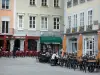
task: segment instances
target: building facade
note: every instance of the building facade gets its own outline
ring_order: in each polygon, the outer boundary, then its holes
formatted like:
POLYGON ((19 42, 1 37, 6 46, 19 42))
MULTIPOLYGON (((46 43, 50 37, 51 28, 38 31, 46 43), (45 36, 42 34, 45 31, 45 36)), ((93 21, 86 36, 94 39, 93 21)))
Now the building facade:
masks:
MULTIPOLYGON (((14 11, 14 33, 13 37, 14 35, 14 40, 12 40, 13 45, 14 44, 17 43, 16 47, 18 47, 21 49, 19 50, 24 50, 24 45, 25 37, 27 34, 28 40, 28 49, 31 50, 40 50, 40 44, 43 43, 43 44, 48 41, 48 40, 44 41, 43 42, 44 38, 42 41, 41 43, 41 40, 42 36, 51 36, 60 37, 62 36, 64 30, 63 29, 64 25, 63 24, 63 14, 64 16, 63 12, 64 4, 63 0, 13 0, 15 1, 14 8, 15 8, 14 11)), ((46 38, 44 39, 48 39, 48 38, 46 38)), ((49 38, 49 40, 50 39, 50 37, 49 38)), ((51 45, 51 42, 50 43, 51 45)))
POLYGON ((64 10, 64 17, 65 15, 64 19, 65 27, 64 31, 67 37, 67 51, 71 53, 73 52, 77 52, 78 48, 78 44, 79 34, 82 34, 83 40, 83 55, 89 54, 90 55, 96 55, 98 50, 98 37, 97 33, 100 28, 100 19, 99 15, 100 11, 99 6, 100 8, 100 0, 65 0, 64 5, 65 5, 64 10))
POLYGON ((2 47, 3 49, 4 43, 4 37, 6 34, 6 42, 7 40, 6 45, 6 49, 4 49, 10 51, 8 50, 12 49, 11 40, 12 35, 13 37, 14 29, 13 30, 14 22, 14 13, 13 15, 14 11, 14 0, 0 0, 0 49, 2 47))

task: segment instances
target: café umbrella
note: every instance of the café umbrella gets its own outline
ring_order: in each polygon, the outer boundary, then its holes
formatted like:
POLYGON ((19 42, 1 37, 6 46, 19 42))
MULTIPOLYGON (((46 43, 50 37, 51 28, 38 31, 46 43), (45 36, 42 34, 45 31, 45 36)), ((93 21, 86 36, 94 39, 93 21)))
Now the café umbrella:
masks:
POLYGON ((77 57, 82 57, 82 53, 83 43, 82 45, 83 41, 82 34, 79 35, 78 44, 78 48, 77 57))
POLYGON ((100 59, 100 30, 98 33, 98 50, 97 59, 100 59))
POLYGON ((63 57, 64 55, 64 54, 66 51, 66 44, 67 46, 66 42, 67 38, 66 40, 66 35, 64 35, 63 41, 62 45, 63 43, 62 55, 63 57))

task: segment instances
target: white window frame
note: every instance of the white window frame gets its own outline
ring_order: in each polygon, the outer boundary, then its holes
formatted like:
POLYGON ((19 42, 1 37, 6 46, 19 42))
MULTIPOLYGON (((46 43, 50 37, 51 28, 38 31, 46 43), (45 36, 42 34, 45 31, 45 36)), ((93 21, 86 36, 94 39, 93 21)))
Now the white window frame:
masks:
MULTIPOLYGON (((71 41, 71 49, 73 53, 73 44, 75 45, 75 42, 77 45, 77 41, 71 41)), ((74 51, 76 54, 76 52, 78 48, 74 51)))
POLYGON ((60 21, 60 17, 55 16, 55 17, 54 16, 53 19, 53 31, 60 31, 60 21), (54 18, 56 19, 56 29, 54 29, 54 18), (59 29, 57 29, 57 24, 58 24, 59 24, 59 29), (57 18, 58 18, 59 18, 59 22, 57 23, 57 18))
POLYGON ((92 25, 93 24, 93 9, 89 9, 87 12, 88 18, 88 25, 92 25), (92 15, 89 14, 90 11, 92 11, 92 15), (90 18, 91 16, 92 18, 90 18))
POLYGON ((80 26, 84 26, 85 22, 84 24, 85 13, 83 12, 82 12, 80 14, 80 26))
POLYGON ((76 14, 74 14, 74 20, 73 24, 75 25, 72 26, 77 27, 78 21, 78 15, 76 14))
MULTIPOLYGON (((54 3, 54 7, 60 7, 60 1, 61 0, 56 0, 56 2, 57 3, 54 3), (58 1, 58 4, 57 2, 58 1)), ((55 0, 52 1, 54 1, 55 2, 55 0)))
MULTIPOLYGON (((3 9, 7 9, 6 6, 6 0, 5 1, 5 8, 2 8, 3 9)), ((10 0, 9 1, 8 9, 10 9, 10 0)), ((2 7, 2 3, 1 6, 2 7)))
POLYGON ((92 51, 94 56, 95 54, 96 56, 95 45, 95 40, 94 36, 84 36, 83 39, 83 44, 84 42, 83 47, 83 55, 87 55, 86 54, 88 51, 90 55, 90 51, 92 51), (90 49, 90 44, 92 45, 92 47, 91 45, 92 49, 90 49), (90 41, 91 39, 92 43, 90 43, 90 41), (88 43, 88 48, 87 45, 87 41, 88 43), (88 38, 88 40, 85 39, 88 38), (93 39, 94 39, 94 40, 93 41, 93 39))
POLYGON ((49 6, 48 5, 48 0, 46 0, 46 2, 45 1, 45 0, 42 1, 42 0, 41 1, 41 6, 49 6), (46 3, 46 5, 44 4, 46 3))
POLYGON ((68 28, 73 28, 71 27, 72 21, 72 16, 70 14, 68 17, 68 28))
POLYGON ((36 5, 36 0, 33 0, 31 1, 31 0, 29 0, 29 5, 32 6, 36 5), (30 2, 32 2, 32 5, 30 4, 30 2), (33 1, 35 4, 33 4, 33 1), (35 2, 34 1, 35 1, 35 2))
MULTIPOLYGON (((41 28, 41 31, 48 31, 48 18, 47 16, 41 16, 40 23, 41 27, 40 25, 41 28), (47 18, 47 28, 46 28, 42 28, 42 18, 46 18, 47 18)), ((46 22, 45 19, 44 19, 44 23, 46 22)), ((45 27, 45 23, 44 25, 44 27, 45 27)))
POLYGON ((36 16, 29 16, 29 23, 28 24, 29 30, 36 30, 36 16), (33 18, 32 21, 32 28, 30 28, 30 17, 35 17, 35 25, 34 23, 35 27, 34 29, 33 27, 33 18))
POLYGON ((18 30, 23 30, 24 26, 24 14, 18 14, 18 30), (19 16, 22 16, 22 27, 19 27, 19 16))

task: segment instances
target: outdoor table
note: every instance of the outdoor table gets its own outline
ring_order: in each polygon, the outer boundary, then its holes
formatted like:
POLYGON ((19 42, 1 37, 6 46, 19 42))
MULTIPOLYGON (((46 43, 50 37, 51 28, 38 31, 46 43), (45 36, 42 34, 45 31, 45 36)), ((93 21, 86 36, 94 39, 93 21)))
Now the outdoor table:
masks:
POLYGON ((91 72, 93 72, 96 66, 96 60, 94 59, 92 60, 87 60, 88 67, 88 71, 91 72))

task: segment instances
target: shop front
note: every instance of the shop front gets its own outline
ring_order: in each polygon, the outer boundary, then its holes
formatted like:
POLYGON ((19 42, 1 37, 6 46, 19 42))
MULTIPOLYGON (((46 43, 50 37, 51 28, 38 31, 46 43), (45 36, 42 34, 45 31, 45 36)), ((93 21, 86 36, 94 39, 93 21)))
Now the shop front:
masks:
POLYGON ((44 51, 54 52, 54 51, 58 52, 59 51, 61 47, 62 41, 61 37, 49 36, 42 36, 40 37, 41 51, 46 50, 44 51))
POLYGON ((2 35, 0 35, 0 50, 3 51, 10 51, 10 36, 2 35))

